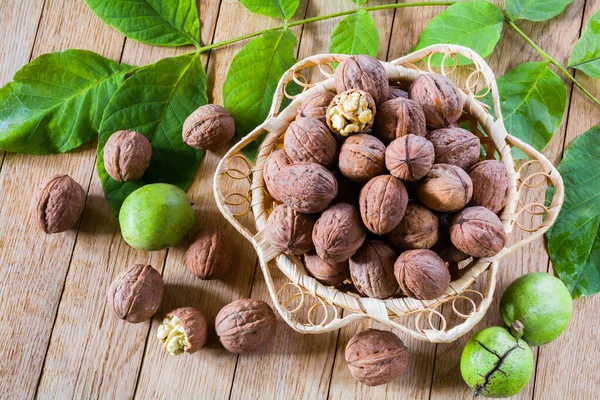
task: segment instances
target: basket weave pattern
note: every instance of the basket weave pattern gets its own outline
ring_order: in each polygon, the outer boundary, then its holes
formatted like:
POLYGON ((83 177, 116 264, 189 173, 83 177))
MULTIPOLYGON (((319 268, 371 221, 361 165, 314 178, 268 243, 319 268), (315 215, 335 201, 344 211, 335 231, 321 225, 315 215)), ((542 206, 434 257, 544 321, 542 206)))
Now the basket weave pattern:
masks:
POLYGON ((345 55, 316 55, 300 61, 284 74, 277 88, 269 115, 265 122, 234 146, 219 164, 214 179, 214 189, 216 201, 222 213, 255 247, 268 289, 276 309, 292 328, 303 333, 320 333, 340 328, 355 320, 367 317, 393 327, 418 339, 434 342, 451 342, 472 329, 483 317, 493 299, 500 259, 542 235, 556 219, 563 201, 564 191, 561 177, 553 166, 544 156, 527 144, 507 134, 502 121, 498 92, 493 72, 480 56, 468 48, 454 45, 434 45, 391 62, 384 64, 390 81, 406 87, 421 74, 434 72, 445 74, 456 82, 462 90, 465 99, 464 120, 480 139, 487 158, 498 158, 509 170, 510 190, 508 201, 500 216, 509 237, 515 228, 527 233, 521 240, 511 244, 494 257, 483 259, 470 259, 463 263, 460 277, 452 282, 445 295, 435 300, 424 301, 408 298, 392 298, 384 300, 361 297, 350 289, 327 287, 308 276, 300 260, 296 257, 280 254, 265 241, 261 232, 271 211, 276 205, 265 189, 262 167, 268 155, 281 146, 284 133, 293 120, 304 99, 315 91, 325 89, 334 91, 332 65, 343 60, 345 55), (261 145, 254 166, 242 153, 243 148, 267 135, 261 145), (538 201, 524 202, 525 191, 538 188, 543 197, 538 201), (517 168, 511 154, 511 147, 517 147, 529 160, 519 162, 517 168), (474 63, 466 67, 444 67, 455 64, 456 56, 464 56, 474 63), (533 227, 521 223, 519 217, 525 214, 539 217, 533 227), (480 99, 486 94, 491 94, 495 119, 480 99), (298 96, 289 95, 285 88, 292 82, 304 89, 298 96), (554 194, 548 205, 540 191, 547 186, 554 186, 554 194), (430 54, 441 54, 441 68, 434 68, 431 62, 430 54), (440 310, 443 304, 449 305, 455 318, 450 319, 440 310), (273 280, 273 274, 277 268, 286 276, 283 282, 273 280), (286 97, 293 100, 286 108, 279 110, 286 97), (471 287, 479 278, 482 289, 476 290, 471 287), (316 82, 310 82, 307 76, 317 74, 316 82), (248 218, 251 211, 254 218, 248 218))

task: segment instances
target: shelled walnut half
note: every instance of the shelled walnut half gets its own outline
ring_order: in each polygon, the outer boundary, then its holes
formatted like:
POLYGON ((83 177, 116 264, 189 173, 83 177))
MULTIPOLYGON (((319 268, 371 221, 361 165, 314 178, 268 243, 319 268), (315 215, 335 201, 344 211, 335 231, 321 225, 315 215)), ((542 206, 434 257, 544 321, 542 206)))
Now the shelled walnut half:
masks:
POLYGON ((358 89, 351 89, 335 96, 327 111, 327 124, 332 131, 343 138, 351 135, 365 132, 371 128, 374 120, 376 109, 375 103, 370 94, 358 89))

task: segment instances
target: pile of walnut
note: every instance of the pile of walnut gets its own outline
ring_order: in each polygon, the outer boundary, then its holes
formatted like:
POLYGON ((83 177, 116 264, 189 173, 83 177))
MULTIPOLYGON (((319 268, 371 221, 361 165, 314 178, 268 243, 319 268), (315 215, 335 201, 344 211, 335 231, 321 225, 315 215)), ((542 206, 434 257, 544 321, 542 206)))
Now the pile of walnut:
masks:
POLYGON ((492 257, 505 247, 507 237, 498 214, 505 205, 509 191, 508 171, 501 162, 494 160, 480 161, 480 140, 476 135, 458 125, 462 116, 465 97, 451 80, 442 75, 426 74, 419 76, 406 92, 390 84, 383 64, 370 56, 356 56, 345 59, 336 69, 334 81, 337 94, 325 91, 316 92, 304 101, 284 135, 283 148, 272 153, 264 163, 263 174, 267 190, 277 203, 266 224, 264 235, 273 248, 285 254, 302 256, 307 272, 325 286, 352 285, 360 295, 373 298, 408 297, 420 300, 432 300, 444 295, 458 270, 458 263, 471 257, 492 257))

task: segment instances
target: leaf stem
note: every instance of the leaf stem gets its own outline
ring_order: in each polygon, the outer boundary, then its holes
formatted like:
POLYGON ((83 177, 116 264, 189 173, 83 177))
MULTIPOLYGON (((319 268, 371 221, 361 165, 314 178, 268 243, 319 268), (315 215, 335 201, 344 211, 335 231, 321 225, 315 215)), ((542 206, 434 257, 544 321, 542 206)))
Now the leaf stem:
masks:
POLYGON ((217 42, 213 44, 204 46, 198 49, 198 53, 202 53, 213 49, 255 37, 259 36, 267 32, 280 30, 310 23, 349 15, 357 13, 360 10, 364 10, 368 12, 373 11, 377 11, 389 9, 403 8, 425 6, 450 6, 460 1, 455 0, 448 1, 431 1, 391 4, 358 8, 330 14, 300 20, 291 22, 274 27, 229 39, 217 42))
POLYGON ((569 73, 562 65, 555 60, 542 49, 530 38, 511 20, 507 18, 506 21, 509 26, 518 34, 532 47, 543 57, 551 64, 555 66, 559 70, 576 86, 587 96, 595 103, 600 106, 600 101, 589 92, 580 82, 576 80, 574 76, 569 73))

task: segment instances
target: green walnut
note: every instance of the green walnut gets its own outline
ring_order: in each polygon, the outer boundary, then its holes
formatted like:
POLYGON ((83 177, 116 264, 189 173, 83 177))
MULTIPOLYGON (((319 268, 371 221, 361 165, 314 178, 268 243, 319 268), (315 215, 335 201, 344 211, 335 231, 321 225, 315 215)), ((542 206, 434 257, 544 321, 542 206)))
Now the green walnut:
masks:
MULTIPOLYGON (((510 397, 520 392, 525 386, 531 377, 534 365, 533 355, 530 348, 525 341, 512 335, 507 329, 500 327, 488 327, 478 332, 470 338, 463 351, 460 366, 462 376, 464 380, 474 391, 476 396, 481 395, 485 397, 497 398, 510 397)), ((515 326, 515 331, 520 327, 515 326)))
POLYGON ((523 339, 531 346, 541 346, 554 340, 562 333, 568 324, 572 313, 572 299, 568 290, 561 280, 549 274, 536 272, 524 275, 512 282, 502 295, 500 306, 501 315, 505 323, 509 326, 516 321, 520 321, 524 327, 523 339))
POLYGON ((194 221, 194 213, 189 199, 184 191, 174 185, 158 183, 144 186, 136 190, 127 197, 122 206, 119 215, 119 220, 123 237, 128 244, 137 249, 149 251, 157 251, 179 244, 192 228, 194 221))

